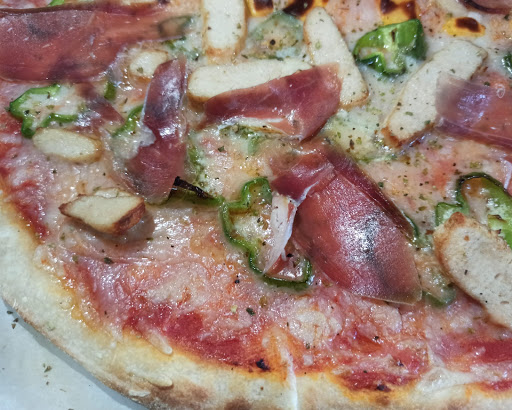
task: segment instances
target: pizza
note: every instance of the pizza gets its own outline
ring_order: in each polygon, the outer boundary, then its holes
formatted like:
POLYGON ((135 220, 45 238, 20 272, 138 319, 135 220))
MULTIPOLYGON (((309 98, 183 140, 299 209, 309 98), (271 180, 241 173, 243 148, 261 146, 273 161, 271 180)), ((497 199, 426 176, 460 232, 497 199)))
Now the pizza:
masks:
POLYGON ((229 0, 114 1, 4 0, 0 2, 0 150, 1 297, 29 323, 109 387, 150 408, 506 408, 512 405, 512 146, 512 3, 508 0, 331 0, 289 1, 229 0))

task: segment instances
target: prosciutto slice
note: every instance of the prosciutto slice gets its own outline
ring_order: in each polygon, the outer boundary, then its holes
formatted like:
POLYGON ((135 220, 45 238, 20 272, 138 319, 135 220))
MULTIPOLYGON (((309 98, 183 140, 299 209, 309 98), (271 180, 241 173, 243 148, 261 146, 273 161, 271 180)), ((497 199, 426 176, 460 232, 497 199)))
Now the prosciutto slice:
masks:
POLYGON ((322 182, 329 181, 334 178, 334 166, 328 161, 324 155, 316 152, 311 153, 301 157, 285 171, 285 164, 281 164, 282 168, 277 178, 272 181, 272 188, 282 194, 288 196, 299 203, 303 201, 311 188, 322 182))
POLYGON ((338 153, 326 150, 325 154, 317 153, 308 154, 286 172, 274 180, 273 187, 284 192, 294 192, 283 188, 283 181, 294 184, 297 190, 299 186, 307 187, 307 192, 297 210, 293 231, 292 238, 311 259, 314 265, 319 268, 333 281, 340 286, 356 294, 373 298, 402 303, 413 303, 421 299, 421 290, 412 252, 403 231, 407 222, 396 207, 382 194, 377 186, 348 158, 338 153), (301 175, 316 175, 316 183, 312 185, 304 184, 301 175), (323 156, 324 160, 323 164, 318 160, 323 156), (307 164, 311 167, 306 174, 307 164))
POLYGON ((337 74, 337 65, 324 65, 295 73, 291 75, 275 79, 263 84, 248 88, 225 92, 209 99, 205 104, 205 125, 240 118, 252 118, 265 121, 271 126, 294 138, 302 140, 311 136, 323 126, 329 117, 333 115, 338 109, 341 84, 337 74))
POLYGON ((178 19, 169 20, 175 12, 171 9, 160 6, 143 6, 131 7, 105 2, 75 5, 26 9, 0 9, 0 77, 10 80, 37 81, 46 80, 62 80, 83 81, 104 72, 115 59, 120 48, 125 44, 145 40, 150 40, 181 35, 183 30, 183 22, 178 19))
POLYGON ((183 175, 186 149, 183 139, 187 131, 187 124, 182 109, 183 100, 185 93, 187 76, 185 60, 173 60, 162 64, 158 67, 150 84, 145 102, 143 122, 153 133, 156 139, 151 145, 140 147, 136 156, 127 163, 127 169, 136 191, 142 195, 151 202, 157 202, 167 197, 177 176, 183 175))
POLYGON ((499 145, 508 149, 512 149, 512 92, 504 88, 495 88, 467 81, 451 76, 442 76, 437 85, 436 107, 438 114, 438 128, 449 135, 461 138, 470 138, 481 142, 499 145))
POLYGON ((106 99, 97 93, 92 84, 88 83, 82 83, 77 86, 79 93, 87 102, 87 109, 84 114, 79 116, 78 126, 88 129, 93 133, 97 133, 100 129, 110 125, 120 125, 124 119, 106 99))
POLYGON ((505 14, 512 10, 512 0, 463 0, 463 3, 478 10, 489 13, 498 14, 505 14))

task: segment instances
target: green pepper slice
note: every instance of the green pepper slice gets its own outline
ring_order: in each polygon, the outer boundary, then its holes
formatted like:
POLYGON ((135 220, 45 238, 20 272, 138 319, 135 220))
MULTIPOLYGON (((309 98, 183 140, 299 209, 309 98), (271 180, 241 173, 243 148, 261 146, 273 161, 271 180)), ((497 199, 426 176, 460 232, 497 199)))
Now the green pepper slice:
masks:
POLYGON ((260 205, 270 204, 272 200, 272 194, 267 178, 257 178, 248 182, 243 186, 241 191, 240 200, 223 204, 220 210, 223 229, 224 233, 230 242, 237 247, 247 253, 249 266, 254 271, 262 276, 264 272, 257 266, 258 249, 257 245, 249 241, 241 235, 238 232, 234 226, 231 216, 232 213, 243 213, 248 212, 258 201, 260 205))
POLYGON ((125 137, 129 135, 134 133, 138 124, 140 120, 141 113, 143 108, 143 104, 134 108, 129 112, 126 120, 124 124, 112 133, 112 137, 115 138, 125 137))
POLYGON ((460 212, 464 214, 468 214, 470 210, 470 206, 462 191, 465 184, 469 181, 475 179, 480 179, 481 185, 480 194, 486 198, 486 203, 488 211, 487 218, 487 222, 490 229, 500 231, 500 235, 512 249, 512 198, 504 188, 502 184, 492 177, 484 173, 477 172, 465 175, 459 178, 456 183, 455 198, 455 204, 443 203, 436 204, 435 217, 436 225, 443 224, 454 212, 460 212))
POLYGON ((117 89, 116 84, 112 81, 108 80, 106 83, 104 93, 104 98, 109 101, 113 101, 116 99, 117 93, 117 89))
POLYGON ((24 137, 31 138, 38 128, 44 128, 50 125, 52 122, 65 123, 73 122, 78 118, 78 114, 64 114, 50 111, 55 108, 53 104, 49 104, 51 98, 56 98, 61 91, 62 87, 59 83, 47 87, 37 88, 31 88, 10 103, 8 110, 14 117, 22 121, 21 132, 24 137))
POLYGON ((57 6, 63 5, 65 2, 65 0, 52 0, 48 5, 48 7, 57 6))
POLYGON ((174 184, 169 195, 168 200, 183 200, 194 205, 211 206, 218 206, 224 204, 224 199, 221 197, 215 197, 211 195, 197 186, 189 183, 179 177, 176 177, 174 184))
POLYGON ((268 180, 262 177, 248 181, 242 188, 239 201, 225 202, 220 206, 220 216, 224 233, 229 242, 247 254, 249 268, 262 277, 265 282, 273 285, 290 287, 298 290, 306 287, 310 284, 312 277, 312 268, 308 259, 301 258, 298 264, 301 274, 298 280, 291 281, 284 279, 274 278, 267 275, 258 265, 259 248, 257 244, 240 234, 234 225, 232 218, 232 214, 246 214, 252 212, 259 206, 270 205, 272 201, 272 194, 268 180))
POLYGON ((301 273, 300 277, 296 280, 292 281, 275 277, 271 277, 267 274, 263 274, 263 280, 267 283, 274 286, 279 287, 286 287, 291 288, 295 290, 302 290, 307 288, 311 283, 313 279, 313 271, 311 263, 307 258, 301 257, 298 262, 298 269, 301 273))
POLYGON ((404 22, 383 26, 364 35, 358 40, 354 49, 353 54, 356 60, 371 67, 380 73, 387 75, 394 75, 403 74, 406 70, 406 56, 410 56, 418 59, 425 59, 427 46, 425 41, 423 29, 421 22, 417 19, 413 19, 404 22))

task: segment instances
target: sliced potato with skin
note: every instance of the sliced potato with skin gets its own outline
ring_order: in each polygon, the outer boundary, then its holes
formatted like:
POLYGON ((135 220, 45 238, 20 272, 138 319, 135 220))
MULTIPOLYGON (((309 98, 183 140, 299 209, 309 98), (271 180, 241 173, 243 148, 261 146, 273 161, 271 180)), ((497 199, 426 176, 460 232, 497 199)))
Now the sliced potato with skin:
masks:
POLYGON ((247 33, 247 28, 245 0, 202 0, 202 4, 201 8, 204 24, 203 39, 205 46, 205 50, 210 62, 217 63, 228 62, 241 50, 247 33))
POLYGON ((159 50, 146 50, 138 53, 133 57, 129 65, 129 71, 132 76, 136 77, 145 78, 149 79, 152 78, 157 67, 168 60, 168 55, 165 51, 159 50))
POLYGON ((59 208, 61 213, 83 223, 100 232, 117 235, 121 235, 138 223, 141 219, 145 212, 145 205, 143 199, 116 188, 102 189, 97 191, 92 195, 80 195, 73 201, 63 204, 59 208))
POLYGON ((311 68, 310 65, 297 59, 286 59, 282 61, 276 60, 257 60, 235 65, 213 65, 200 67, 192 73, 189 79, 188 90, 189 96, 196 101, 203 102, 221 93, 238 89, 248 88, 265 83, 271 80, 292 74, 298 71, 311 68))
POLYGON ((318 7, 308 13, 304 26, 304 33, 309 53, 315 65, 319 65, 331 63, 337 63, 339 67, 338 75, 342 81, 342 88, 340 96, 340 104, 346 108, 364 103, 369 93, 367 85, 363 78, 347 45, 333 20, 324 8, 318 7))
POLYGON ((66 160, 81 163, 89 163, 98 160, 101 156, 103 150, 101 141, 80 134, 76 132, 60 129, 43 128, 37 131, 33 138, 33 142, 36 148, 46 155, 54 155, 66 160))
POLYGON ((498 236, 496 232, 492 232, 475 220, 460 213, 455 213, 441 226, 437 228, 434 234, 435 251, 437 256, 447 273, 456 284, 469 295, 480 302, 489 315, 496 322, 512 330, 512 250, 503 239, 498 236))
POLYGON ((437 114, 435 105, 437 82, 441 74, 446 73, 468 80, 482 64, 487 55, 485 50, 468 41, 454 40, 437 53, 414 74, 410 78, 404 86, 397 103, 386 120, 382 131, 387 145, 394 146, 399 146, 410 142, 434 125, 437 114))

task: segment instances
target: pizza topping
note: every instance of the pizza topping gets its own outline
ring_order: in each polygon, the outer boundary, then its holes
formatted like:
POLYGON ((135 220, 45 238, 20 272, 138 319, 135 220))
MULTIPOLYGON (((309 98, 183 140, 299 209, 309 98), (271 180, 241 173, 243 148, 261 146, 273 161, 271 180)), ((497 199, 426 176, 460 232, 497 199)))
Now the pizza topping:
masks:
POLYGON ((501 237, 512 247, 512 198, 504 188, 502 184, 495 179, 483 173, 472 173, 462 176, 457 180, 455 192, 455 204, 451 204, 443 202, 438 204, 435 209, 436 217, 436 224, 441 225, 451 217, 454 213, 459 212, 467 215, 472 211, 482 222, 486 222, 490 229, 498 232, 501 237))
POLYGON ((375 184, 346 157, 334 152, 328 151, 322 163, 322 156, 317 153, 309 154, 302 158, 286 172, 275 180, 275 187, 283 187, 285 192, 291 193, 294 197, 299 198, 305 194, 305 198, 298 208, 292 237, 319 268, 332 280, 342 287, 354 293, 373 298, 406 303, 414 303, 420 299, 421 293, 417 271, 414 263, 412 251, 401 229, 411 232, 410 225, 391 202, 386 198, 375 184), (324 162, 330 162, 331 166, 325 166, 324 162), (293 185, 291 191, 286 188, 293 185), (301 194, 299 187, 304 190, 301 194), (293 184, 295 178, 298 182, 293 184))
POLYGON ((34 135, 33 140, 35 146, 46 155, 54 155, 67 160, 75 162, 84 163, 94 162, 100 158, 102 151, 102 146, 101 141, 78 133, 59 129, 41 129, 34 135))
POLYGON ((59 207, 60 211, 65 215, 73 218, 87 225, 100 232, 117 235, 121 235, 140 221, 145 212, 145 206, 142 198, 131 195, 116 188, 98 190, 92 195, 79 195, 78 198, 59 207))
POLYGON ((382 130, 387 144, 397 146, 408 143, 430 128, 434 126, 436 118, 436 88, 432 86, 444 74, 453 73, 459 77, 469 79, 482 64, 487 55, 486 51, 470 42, 461 40, 454 40, 438 52, 414 74, 410 78, 404 86, 397 103, 386 120, 385 126, 382 130), (464 64, 459 63, 464 60, 464 64))
POLYGON ((308 15, 304 24, 304 30, 309 53, 315 65, 334 63, 338 64, 338 75, 343 84, 340 96, 340 102, 345 107, 350 107, 356 105, 361 105, 366 99, 368 95, 368 87, 360 72, 348 47, 331 16, 326 12, 324 8, 319 7, 312 10, 308 15))
POLYGON ((223 231, 229 242, 247 254, 249 267, 256 273, 262 276, 265 282, 279 286, 289 286, 299 289, 307 286, 312 276, 310 263, 302 257, 289 254, 280 261, 279 257, 285 250, 291 231, 291 224, 293 223, 294 209, 290 210, 288 201, 281 196, 273 197, 267 178, 258 178, 245 183, 238 201, 222 203, 220 210, 223 231), (287 201, 285 208, 278 203, 283 200, 287 201), (279 215, 284 211, 286 215, 279 215))
MULTIPOLYGON (((180 59, 167 62, 159 66, 150 84, 145 103, 143 122, 145 126, 151 130, 156 139, 152 144, 139 147, 136 156, 128 161, 126 165, 130 179, 138 192, 151 202, 159 202, 166 198, 170 192, 176 177, 183 174, 186 152, 185 144, 183 140, 187 130, 187 123, 182 111, 183 98, 185 94, 187 77, 185 60, 180 59)), ((132 127, 134 117, 127 127, 132 127)))
POLYGON ((115 59, 120 48, 125 44, 145 40, 151 40, 182 35, 186 27, 186 20, 182 18, 174 18, 176 13, 172 7, 158 6, 122 6, 106 2, 27 9, 0 9, 0 77, 7 79, 32 81, 65 79, 81 81, 95 76, 105 71, 115 59))
POLYGON ((115 97, 116 89, 112 82, 106 82, 112 85, 109 92, 102 96, 98 94, 94 86, 90 83, 84 83, 75 85, 78 95, 86 101, 85 106, 85 110, 79 112, 76 125, 91 133, 98 134, 105 129, 109 130, 123 121, 123 117, 111 104, 108 100, 115 97), (112 92, 114 95, 112 98, 112 92))
POLYGON ((509 0, 463 0, 463 3, 478 10, 489 13, 501 14, 505 14, 509 13, 512 9, 512 2, 509 0))
POLYGON ((197 101, 203 102, 211 98, 223 93, 235 90, 248 88, 263 84, 278 78, 290 75, 300 70, 306 70, 312 66, 298 59, 286 59, 282 61, 278 60, 258 60, 232 65, 211 66, 213 65, 200 67, 191 74, 188 87, 188 92, 191 98, 197 101))
POLYGON ((116 129, 112 134, 112 138, 126 138, 135 132, 140 121, 141 114, 144 107, 143 105, 139 105, 130 110, 125 121, 123 125, 116 129))
POLYGON ((276 263, 281 256, 285 258, 285 249, 292 232, 293 223, 296 211, 296 206, 290 198, 284 195, 276 194, 272 196, 272 209, 270 217, 271 243, 267 243, 270 250, 266 252, 264 271, 268 272, 272 266, 276 263))
POLYGON ((388 217, 392 220, 394 224, 410 241, 414 241, 414 227, 411 223, 410 219, 405 216, 400 210, 382 191, 377 184, 366 175, 356 164, 351 158, 334 150, 327 150, 326 154, 328 159, 334 166, 337 174, 341 175, 357 188, 381 209, 385 212, 388 217))
POLYGON ((259 260, 260 249, 263 245, 265 233, 263 232, 264 228, 264 221, 261 215, 265 210, 268 214, 268 209, 272 201, 272 194, 267 178, 258 178, 245 183, 241 191, 240 200, 233 202, 226 202, 222 205, 220 210, 223 229, 226 236, 232 244, 246 252, 248 257, 249 267, 259 274, 264 274, 259 260), (256 218, 258 229, 253 229, 254 225, 251 220, 256 218), (243 216, 235 222, 233 218, 239 215, 243 216))
POLYGON ((21 132, 25 137, 29 138, 33 136, 38 128, 48 127, 51 123, 55 122, 60 124, 65 123, 72 122, 78 119, 78 113, 83 107, 83 101, 75 97, 71 87, 55 84, 47 87, 37 88, 31 88, 9 104, 9 112, 18 119, 22 120, 21 132))
POLYGON ((226 62, 232 59, 241 48, 245 39, 247 28, 245 4, 245 0, 202 0, 202 12, 204 20, 204 26, 209 28, 203 31, 203 39, 205 46, 206 53, 210 61, 215 62, 226 62))
POLYGON ((159 50, 149 50, 145 51, 142 51, 133 57, 129 65, 129 71, 132 76, 142 78, 148 79, 152 78, 158 66, 168 60, 168 55, 166 52, 159 50))
POLYGON ((480 141, 501 146, 509 149, 512 148, 512 92, 501 86, 496 88, 463 80, 455 77, 446 75, 439 79, 436 98, 436 107, 439 117, 439 129, 451 136, 462 138, 470 138, 480 141))
POLYGON ((512 289, 512 251, 503 240, 487 230, 484 226, 460 213, 454 213, 444 225, 437 229, 434 236, 435 240, 436 253, 455 283, 471 296, 480 302, 493 320, 512 329, 512 305, 510 301, 510 293, 512 289))
POLYGON ((446 276, 444 271, 437 258, 431 252, 432 248, 429 242, 429 245, 417 250, 415 254, 415 261, 425 301, 430 305, 439 308, 446 308, 456 300, 457 292, 451 280, 446 276))
POLYGON ((313 270, 310 260, 300 255, 298 249, 295 254, 291 252, 287 252, 286 256, 278 259, 273 266, 269 268, 263 276, 263 280, 267 283, 279 287, 285 287, 297 290, 304 290, 310 285, 314 278, 313 274, 313 270))
POLYGON ((274 13, 250 32, 246 42, 246 46, 243 52, 244 56, 258 58, 275 58, 280 59, 292 57, 298 57, 302 54, 303 38, 303 28, 301 22, 292 16, 281 11, 274 13))
POLYGON ((433 305, 437 307, 445 307, 453 303, 456 297, 456 291, 453 283, 449 280, 438 270, 435 270, 420 276, 420 281, 426 299, 433 305))
POLYGON ((354 49, 353 53, 359 62, 368 65, 380 73, 387 75, 392 75, 403 74, 406 70, 406 56, 410 56, 418 59, 425 59, 427 47, 424 37, 423 27, 419 20, 414 19, 405 22, 384 26, 366 34, 358 40, 354 49))
POLYGON ((179 177, 176 177, 174 184, 169 195, 169 199, 173 199, 184 200, 190 203, 207 206, 217 206, 221 205, 223 201, 223 197, 215 197, 206 192, 200 188, 184 180, 179 177))
POLYGON ((263 84, 249 88, 222 93, 208 100, 205 105, 206 124, 237 119, 242 117, 263 120, 270 126, 283 132, 291 137, 302 140, 311 136, 324 125, 328 118, 332 116, 338 109, 341 83, 337 75, 337 66, 333 65, 319 66, 284 77, 275 79, 263 84))
POLYGON ((274 169, 278 176, 272 182, 272 187, 280 193, 288 196, 299 203, 304 200, 310 189, 323 181, 328 181, 334 178, 334 168, 332 164, 326 160, 325 156, 319 153, 312 153, 301 157, 294 164, 279 164, 280 169, 274 169))

